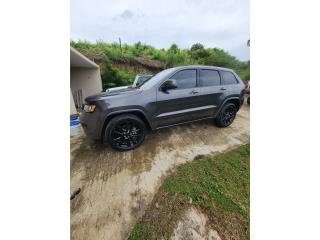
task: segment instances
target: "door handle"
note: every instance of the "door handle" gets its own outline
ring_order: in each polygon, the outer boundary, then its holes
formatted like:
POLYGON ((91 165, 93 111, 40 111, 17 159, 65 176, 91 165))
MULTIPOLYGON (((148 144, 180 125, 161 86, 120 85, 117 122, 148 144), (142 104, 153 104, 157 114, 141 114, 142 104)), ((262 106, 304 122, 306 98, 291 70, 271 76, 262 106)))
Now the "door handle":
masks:
POLYGON ((192 94, 197 94, 199 92, 194 90, 193 90, 189 93, 192 94))
POLYGON ((219 89, 222 90, 223 90, 223 91, 227 89, 223 87, 219 89))

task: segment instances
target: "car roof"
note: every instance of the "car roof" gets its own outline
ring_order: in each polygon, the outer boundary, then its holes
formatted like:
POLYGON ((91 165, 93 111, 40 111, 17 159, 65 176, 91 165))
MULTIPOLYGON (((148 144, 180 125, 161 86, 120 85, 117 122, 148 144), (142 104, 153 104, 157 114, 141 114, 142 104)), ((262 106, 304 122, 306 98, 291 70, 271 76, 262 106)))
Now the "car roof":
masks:
POLYGON ((221 67, 214 66, 200 65, 190 65, 186 66, 182 66, 171 68, 173 70, 178 70, 189 69, 196 68, 207 69, 218 70, 233 71, 232 69, 221 67))

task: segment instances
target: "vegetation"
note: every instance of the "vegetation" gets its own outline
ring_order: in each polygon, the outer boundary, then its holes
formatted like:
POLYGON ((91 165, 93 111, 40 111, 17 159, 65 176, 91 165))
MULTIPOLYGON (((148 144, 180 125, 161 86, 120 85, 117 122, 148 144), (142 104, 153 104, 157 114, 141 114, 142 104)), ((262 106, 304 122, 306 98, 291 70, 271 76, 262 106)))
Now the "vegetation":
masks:
POLYGON ((146 239, 168 239, 170 238, 177 223, 186 209, 192 206, 199 208, 208 216, 211 227, 216 230, 223 239, 249 239, 249 203, 250 199, 249 194, 249 165, 250 145, 244 145, 232 151, 213 158, 209 158, 202 160, 197 160, 180 166, 171 176, 167 177, 154 198, 149 209, 148 209, 140 222, 136 224, 129 237, 129 240, 146 239))
POLYGON ((215 48, 205 48, 202 44, 198 43, 194 44, 190 49, 180 49, 177 44, 172 44, 169 49, 157 49, 152 46, 139 42, 133 45, 123 44, 120 48, 120 45, 116 43, 107 43, 99 41, 95 43, 91 43, 86 41, 71 41, 71 46, 75 48, 82 53, 100 65, 104 91, 108 87, 128 85, 132 83, 136 74, 141 72, 156 73, 166 68, 184 65, 201 64, 224 67, 231 68, 235 70, 244 81, 248 81, 250 78, 250 62, 243 62, 238 60, 233 56, 221 49, 215 48), (142 66, 140 68, 134 67, 138 65, 142 66))

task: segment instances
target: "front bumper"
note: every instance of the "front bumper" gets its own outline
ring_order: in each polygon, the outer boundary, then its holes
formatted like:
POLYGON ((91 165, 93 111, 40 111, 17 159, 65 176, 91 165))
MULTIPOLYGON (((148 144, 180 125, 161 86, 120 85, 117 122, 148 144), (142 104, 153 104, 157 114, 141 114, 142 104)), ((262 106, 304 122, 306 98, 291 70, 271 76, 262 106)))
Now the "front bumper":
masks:
POLYGON ((99 115, 97 112, 91 113, 82 112, 80 115, 80 122, 83 129, 86 135, 91 139, 96 140, 100 140, 101 138, 101 126, 100 122, 99 115))

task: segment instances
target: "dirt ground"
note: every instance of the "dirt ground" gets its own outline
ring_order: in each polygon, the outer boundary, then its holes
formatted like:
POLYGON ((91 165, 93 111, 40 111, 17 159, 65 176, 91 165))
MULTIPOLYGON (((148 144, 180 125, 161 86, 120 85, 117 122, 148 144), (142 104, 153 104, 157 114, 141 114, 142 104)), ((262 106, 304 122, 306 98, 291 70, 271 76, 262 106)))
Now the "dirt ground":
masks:
POLYGON ((167 173, 180 164, 197 159, 202 155, 214 155, 234 148, 250 141, 250 117, 249 108, 245 103, 231 126, 223 129, 217 127, 209 120, 160 130, 148 135, 142 145, 136 150, 125 152, 118 152, 108 147, 91 142, 83 134, 71 138, 71 192, 80 186, 81 192, 71 202, 71 239, 111 239, 115 240, 126 239, 134 225, 141 217, 167 173))
POLYGON ((178 222, 176 229, 175 229, 172 237, 170 238, 173 240, 221 240, 221 239, 218 233, 214 230, 210 228, 208 230, 208 219, 206 215, 199 210, 193 207, 191 208, 186 210, 186 211, 183 217, 180 222, 178 222))

